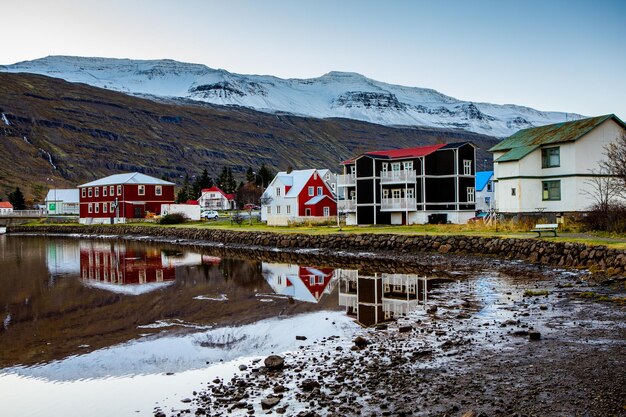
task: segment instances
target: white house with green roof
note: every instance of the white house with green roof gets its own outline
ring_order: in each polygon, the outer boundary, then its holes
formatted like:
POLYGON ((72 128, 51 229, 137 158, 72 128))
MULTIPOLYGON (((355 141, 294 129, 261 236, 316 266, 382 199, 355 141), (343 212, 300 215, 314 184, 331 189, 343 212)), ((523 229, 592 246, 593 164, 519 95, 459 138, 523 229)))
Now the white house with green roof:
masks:
POLYGON ((502 213, 525 213, 540 212, 561 213, 586 211, 596 202, 593 197, 593 180, 599 178, 599 161, 606 159, 606 146, 615 141, 626 132, 626 125, 614 115, 607 115, 521 130, 490 149, 494 157, 494 178, 497 183, 495 199, 498 211, 502 213))

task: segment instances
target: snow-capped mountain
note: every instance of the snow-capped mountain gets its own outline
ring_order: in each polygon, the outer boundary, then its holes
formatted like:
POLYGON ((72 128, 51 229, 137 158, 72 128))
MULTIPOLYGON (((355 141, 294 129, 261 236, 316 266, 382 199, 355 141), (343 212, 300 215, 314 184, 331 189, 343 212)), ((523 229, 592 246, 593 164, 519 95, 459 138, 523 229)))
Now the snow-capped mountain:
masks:
POLYGON ((171 60, 140 60, 54 56, 0 67, 0 71, 40 74, 132 94, 191 99, 221 105, 237 105, 267 112, 283 112, 320 118, 340 117, 361 120, 384 125, 414 125, 444 128, 456 128, 504 138, 520 129, 582 118, 577 113, 545 112, 522 106, 467 102, 450 97, 431 89, 399 86, 376 81, 355 73, 333 72, 311 79, 285 79, 262 75, 242 75, 214 69, 198 64, 183 63, 171 60))

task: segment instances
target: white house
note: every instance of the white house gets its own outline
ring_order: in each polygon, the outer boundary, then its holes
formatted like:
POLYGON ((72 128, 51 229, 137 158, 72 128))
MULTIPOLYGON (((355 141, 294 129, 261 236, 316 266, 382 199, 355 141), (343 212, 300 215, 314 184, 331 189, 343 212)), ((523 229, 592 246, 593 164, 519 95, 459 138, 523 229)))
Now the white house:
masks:
POLYGON ((603 177, 598 171, 600 161, 606 158, 606 146, 615 141, 626 132, 626 125, 613 114, 521 130, 490 149, 494 156, 494 167, 496 207, 500 213, 529 213, 533 212, 562 213, 587 211, 595 202, 593 195, 593 182, 603 177))
POLYGON ((198 202, 202 210, 225 210, 236 209, 235 195, 226 193, 217 186, 213 186, 213 187, 201 190, 202 194, 198 200, 198 202))
POLYGON ((4 202, 0 201, 0 215, 7 215, 13 213, 14 207, 13 209, 13 205, 9 202, 4 202))
POLYGON ((50 189, 47 194, 45 201, 45 204, 48 214, 73 214, 78 215, 80 212, 79 189, 50 189))
POLYGON ((291 222, 308 221, 319 222, 329 220, 337 215, 337 206, 335 193, 336 185, 336 176, 328 169, 310 169, 279 172, 266 188, 261 199, 262 203, 261 217, 262 221, 266 221, 268 225, 279 226, 286 226, 291 222))
POLYGON ((315 303, 319 302, 322 297, 331 293, 334 287, 333 280, 334 269, 330 268, 320 268, 301 266, 292 264, 272 263, 263 262, 262 267, 262 275, 275 293, 301 301, 315 303))
POLYGON ((476 184, 475 188, 476 192, 476 211, 488 212, 495 207, 494 195, 495 197, 494 188, 494 175, 493 171, 480 171, 476 173, 476 184))

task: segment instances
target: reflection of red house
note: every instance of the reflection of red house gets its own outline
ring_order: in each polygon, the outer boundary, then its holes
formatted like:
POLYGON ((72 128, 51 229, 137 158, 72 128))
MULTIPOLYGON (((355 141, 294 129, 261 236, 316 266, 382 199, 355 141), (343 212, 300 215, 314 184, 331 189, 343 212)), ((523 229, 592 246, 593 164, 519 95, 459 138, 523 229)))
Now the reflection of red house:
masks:
POLYGON ((331 268, 323 268, 305 267, 296 265, 271 263, 263 263, 262 272, 265 279, 276 293, 290 297, 301 301, 317 303, 324 295, 332 290, 331 284, 335 270, 331 268))
POLYGON ((151 283, 161 283, 175 280, 175 268, 164 266, 162 260, 161 251, 156 249, 128 249, 122 246, 99 244, 80 248, 80 266, 82 280, 88 282, 96 282, 120 285, 133 285, 151 283))

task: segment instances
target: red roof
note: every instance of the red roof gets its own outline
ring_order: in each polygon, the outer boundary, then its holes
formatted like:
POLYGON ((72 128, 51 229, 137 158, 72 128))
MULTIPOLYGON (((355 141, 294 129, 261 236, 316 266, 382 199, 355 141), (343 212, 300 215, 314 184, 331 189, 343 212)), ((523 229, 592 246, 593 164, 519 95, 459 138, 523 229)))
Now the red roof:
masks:
POLYGON ((199 205, 199 202, 196 200, 187 200, 185 204, 192 205, 199 205))
POLYGON ((11 209, 13 208, 12 204, 9 202, 0 202, 0 208, 11 209))
POLYGON ((445 144, 439 144, 433 145, 409 148, 380 151, 367 152, 365 155, 373 156, 377 156, 384 157, 392 159, 409 158, 420 157, 428 155, 445 146, 445 144))
POLYGON ((206 189, 202 189, 201 191, 202 193, 209 192, 218 192, 222 194, 226 199, 230 200, 234 200, 235 196, 234 194, 227 194, 217 186, 213 186, 213 187, 206 189))

